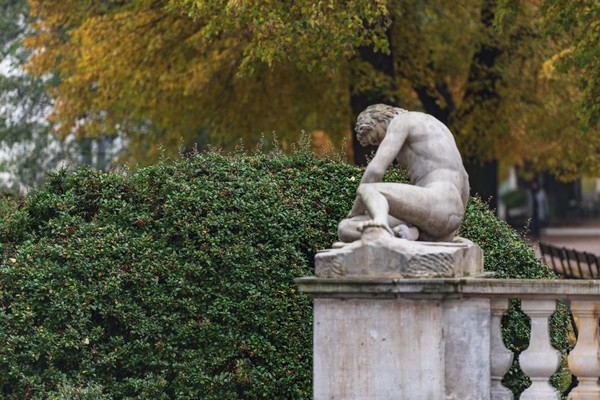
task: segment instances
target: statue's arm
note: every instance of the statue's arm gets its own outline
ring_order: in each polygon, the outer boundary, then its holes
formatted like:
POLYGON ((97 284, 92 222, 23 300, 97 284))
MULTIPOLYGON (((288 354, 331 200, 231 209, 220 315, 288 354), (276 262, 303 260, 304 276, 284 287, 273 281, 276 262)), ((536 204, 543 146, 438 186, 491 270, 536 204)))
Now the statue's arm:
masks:
MULTIPOLYGON (((403 120, 399 118, 396 118, 391 121, 384 138, 378 148, 374 157, 368 165, 359 184, 380 182, 387 169, 398 155, 408 136, 408 128, 403 120)), ((366 208, 358 195, 357 195, 350 213, 346 216, 349 218, 363 214, 366 210, 366 208)))
POLYGON ((399 154, 407 139, 409 130, 406 119, 397 117, 392 120, 389 125, 385 136, 378 148, 374 157, 368 165, 362 178, 360 183, 368 183, 381 182, 383 176, 388 168, 399 154))

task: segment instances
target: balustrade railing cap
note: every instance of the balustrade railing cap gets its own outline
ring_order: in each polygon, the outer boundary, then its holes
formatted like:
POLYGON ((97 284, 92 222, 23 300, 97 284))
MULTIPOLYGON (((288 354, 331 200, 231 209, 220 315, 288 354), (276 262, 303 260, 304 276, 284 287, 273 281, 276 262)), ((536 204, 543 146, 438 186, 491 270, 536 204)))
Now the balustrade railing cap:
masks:
POLYGON ((563 299, 583 299, 595 296, 600 296, 600 280, 526 279, 468 278, 397 279, 377 278, 329 278, 303 277, 294 280, 300 291, 314 297, 366 297, 422 297, 442 297, 454 295, 473 297, 534 298, 563 299))

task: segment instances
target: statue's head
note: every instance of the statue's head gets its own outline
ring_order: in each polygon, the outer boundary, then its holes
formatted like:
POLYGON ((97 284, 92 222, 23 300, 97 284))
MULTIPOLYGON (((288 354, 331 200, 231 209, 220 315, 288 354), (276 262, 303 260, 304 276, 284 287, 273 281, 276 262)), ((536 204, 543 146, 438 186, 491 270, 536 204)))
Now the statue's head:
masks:
POLYGON ((387 105, 383 104, 375 104, 368 107, 358 116, 355 128, 357 135, 357 139, 362 146, 366 146, 370 143, 369 136, 375 134, 378 129, 382 130, 384 134, 390 122, 395 116, 401 112, 405 112, 405 110, 387 105))

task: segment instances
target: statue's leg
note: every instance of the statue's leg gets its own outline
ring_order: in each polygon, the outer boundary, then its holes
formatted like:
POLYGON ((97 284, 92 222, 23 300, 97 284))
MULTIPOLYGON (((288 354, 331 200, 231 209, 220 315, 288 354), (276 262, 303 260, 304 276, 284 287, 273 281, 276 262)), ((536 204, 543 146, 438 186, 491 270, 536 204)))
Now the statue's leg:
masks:
MULTIPOLYGON (((349 243, 360 239, 362 232, 363 225, 372 220, 367 214, 345 219, 340 222, 338 226, 338 237, 341 242, 349 243)), ((387 218, 387 223, 396 236, 414 240, 418 237, 418 231, 413 227, 409 227, 402 221, 398 220, 398 219, 388 215, 387 218)))
POLYGON ((361 215, 345 219, 341 221, 338 225, 338 237, 340 241, 348 243, 360 239, 361 235, 361 227, 364 222, 370 220, 369 216, 365 215, 361 215))
POLYGON ((396 237, 403 238, 408 240, 415 241, 419 238, 420 233, 418 229, 414 226, 402 223, 391 229, 396 237))
MULTIPOLYGON (((368 213, 370 216, 373 223, 388 227, 389 228, 387 220, 388 215, 390 215, 389 210, 389 202, 387 197, 379 189, 379 185, 385 185, 381 183, 370 183, 366 184, 361 184, 357 189, 357 194, 366 208, 368 213)), ((398 185, 407 186, 402 184, 396 184, 398 185)), ((399 218, 395 214, 394 217, 399 218)))
POLYGON ((406 184, 392 183, 375 183, 361 184, 357 191, 374 223, 381 224, 387 223, 387 215, 390 215, 410 225, 416 226, 422 234, 423 238, 427 240, 437 240, 442 241, 451 240, 457 230, 464 213, 464 207, 458 190, 452 185, 446 182, 437 182, 424 187, 406 184))

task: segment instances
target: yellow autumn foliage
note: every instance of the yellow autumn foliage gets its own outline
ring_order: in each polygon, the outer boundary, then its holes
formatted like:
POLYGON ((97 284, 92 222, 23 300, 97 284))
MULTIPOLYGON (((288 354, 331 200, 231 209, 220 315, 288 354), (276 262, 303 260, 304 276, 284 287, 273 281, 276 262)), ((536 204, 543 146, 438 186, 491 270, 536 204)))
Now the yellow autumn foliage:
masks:
POLYGON ((547 73, 555 56, 569 46, 542 35, 540 2, 522 2, 515 14, 498 7, 499 22, 484 24, 485 14, 496 3, 482 0, 432 0, 425 2, 410 0, 261 0, 114 0, 98 2, 73 0, 31 0, 31 9, 38 21, 26 44, 37 50, 28 68, 37 75, 56 73, 61 80, 51 93, 56 102, 52 117, 63 136, 75 130, 81 137, 124 132, 130 140, 129 158, 138 162, 153 162, 161 144, 169 154, 176 153, 180 144, 207 143, 228 147, 242 139, 247 147, 273 132, 286 140, 300 135, 300 130, 323 130, 335 144, 347 133, 352 121, 350 98, 357 93, 380 93, 409 109, 425 109, 424 98, 444 112, 464 156, 483 160, 498 159, 520 164, 533 160, 538 166, 570 177, 599 169, 600 139, 596 132, 580 133, 574 105, 582 96, 576 82, 565 77, 547 73), (385 72, 361 58, 361 51, 367 47, 393 56, 393 73, 385 72), (497 52, 492 66, 477 64, 476 54, 488 48, 497 52))

